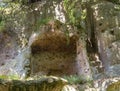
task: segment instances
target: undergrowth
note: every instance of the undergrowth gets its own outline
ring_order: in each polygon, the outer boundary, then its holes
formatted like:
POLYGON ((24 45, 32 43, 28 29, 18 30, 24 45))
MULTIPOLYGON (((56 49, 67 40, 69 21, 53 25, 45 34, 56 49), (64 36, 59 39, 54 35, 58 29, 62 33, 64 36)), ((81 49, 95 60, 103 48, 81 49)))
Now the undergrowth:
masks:
POLYGON ((80 76, 76 75, 71 75, 69 76, 63 76, 63 78, 67 80, 69 84, 81 84, 88 83, 92 83, 92 80, 88 79, 84 79, 80 76))

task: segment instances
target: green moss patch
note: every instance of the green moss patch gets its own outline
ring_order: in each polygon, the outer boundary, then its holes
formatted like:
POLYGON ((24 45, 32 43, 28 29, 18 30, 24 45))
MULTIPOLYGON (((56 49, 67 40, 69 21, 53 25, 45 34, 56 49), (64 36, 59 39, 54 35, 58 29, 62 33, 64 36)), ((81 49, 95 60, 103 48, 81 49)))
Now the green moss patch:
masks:
POLYGON ((120 81, 113 83, 107 87, 106 91, 120 91, 120 81))

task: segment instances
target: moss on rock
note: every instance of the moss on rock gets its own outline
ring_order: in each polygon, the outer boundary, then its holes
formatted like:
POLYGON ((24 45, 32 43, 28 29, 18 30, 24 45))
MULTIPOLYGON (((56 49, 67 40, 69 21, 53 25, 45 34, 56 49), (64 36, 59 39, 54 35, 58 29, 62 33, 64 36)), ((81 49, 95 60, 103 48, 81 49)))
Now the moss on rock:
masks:
POLYGON ((120 81, 113 83, 107 87, 106 91, 120 91, 120 81))
POLYGON ((46 76, 44 77, 39 78, 41 79, 36 79, 36 81, 33 77, 32 79, 34 80, 29 80, 31 79, 23 81, 19 80, 2 80, 1 78, 0 83, 0 91, 61 91, 63 88, 67 83, 67 81, 61 78, 51 76, 47 77, 46 76))

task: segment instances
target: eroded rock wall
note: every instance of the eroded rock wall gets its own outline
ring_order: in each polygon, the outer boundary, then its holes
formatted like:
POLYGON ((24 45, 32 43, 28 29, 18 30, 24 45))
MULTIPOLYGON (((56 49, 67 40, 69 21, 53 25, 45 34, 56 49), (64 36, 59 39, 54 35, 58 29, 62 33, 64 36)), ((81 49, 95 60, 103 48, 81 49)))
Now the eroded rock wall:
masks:
MULTIPOLYGON (((63 3, 64 2, 58 1, 54 1, 52 0, 48 2, 47 1, 41 1, 36 3, 24 9, 26 10, 30 10, 27 12, 23 12, 25 16, 24 15, 24 20, 16 21, 17 26, 15 28, 13 25, 11 29, 15 32, 16 36, 12 36, 6 33, 7 35, 6 40, 2 34, 0 44, 1 42, 1 65, 5 63, 4 59, 3 58, 9 55, 10 57, 6 58, 5 60, 9 60, 9 58, 13 58, 13 55, 19 51, 18 49, 20 49, 20 54, 15 57, 16 63, 20 64, 18 63, 19 60, 21 65, 17 68, 22 67, 21 70, 17 71, 18 73, 22 71, 24 74, 23 70, 28 67, 31 71, 27 73, 32 74, 39 73, 40 71, 45 71, 45 73, 43 72, 43 74, 51 75, 52 73, 55 74, 62 74, 60 73, 71 74, 76 73, 76 71, 74 67, 74 61, 76 57, 76 41, 79 39, 77 34, 78 30, 74 27, 70 26, 65 23, 67 20, 67 15, 64 10, 63 3), (17 49, 16 44, 17 44, 16 40, 14 40, 14 37, 18 39, 20 42, 21 48, 19 47, 17 49), (66 32, 69 28, 72 32, 68 33, 70 34, 69 38, 66 32), (61 22, 58 27, 56 20, 55 22, 54 22, 56 19, 61 22), (28 50, 28 54, 27 51, 24 55, 24 48, 28 50), (28 58, 27 59, 25 55, 29 54, 28 58), (7 55, 6 48, 7 49, 9 49, 7 51, 9 51, 7 55), (23 65, 28 62, 27 66, 23 65), (2 40, 2 39, 6 41, 7 41, 7 43, 3 41, 2 40), (47 69, 45 64, 47 64, 48 68, 47 69), (51 61, 48 64, 47 61, 51 61), (5 47, 7 44, 8 48, 5 47), (77 32, 73 33, 75 30, 77 32), (50 65, 54 65, 53 67, 50 65), (26 20, 27 22, 24 21, 26 20), (21 23, 19 22, 22 21, 21 23), (8 43, 11 42, 10 44, 8 43), (19 58, 22 57, 24 58, 19 58)), ((118 50, 119 50, 120 31, 119 30, 120 22, 119 15, 120 17, 119 9, 118 5, 108 2, 103 2, 103 1, 95 4, 90 7, 93 9, 94 21, 95 29, 97 33, 96 37, 102 44, 102 52, 100 48, 98 48, 100 56, 101 55, 103 55, 101 59, 106 63, 104 64, 114 64, 119 63, 120 58, 119 55, 120 54, 118 50)), ((78 8, 78 11, 76 10, 78 16, 80 11, 78 8)), ((97 41, 98 45, 100 44, 97 41)), ((78 5, 79 7, 80 9, 80 5, 78 5)), ((82 23, 84 27, 84 23, 82 23)), ((14 69, 14 67, 11 68, 14 69)), ((19 42, 18 45, 19 46, 19 42)))
MULTIPOLYGON (((119 47, 120 33, 120 21, 119 16, 120 18, 120 11, 119 13, 120 9, 116 7, 118 7, 118 5, 108 2, 103 2, 99 3, 95 5, 92 6, 94 10, 95 22, 96 33, 97 31, 98 33, 98 34, 97 38, 99 42, 98 45, 98 47, 102 46, 103 48, 103 54, 104 52, 107 57, 106 61, 107 59, 111 65, 116 63, 119 63, 120 57, 118 58, 119 57, 114 57, 115 55, 113 54, 119 55, 119 52, 118 52, 114 50, 119 49, 120 45, 119 47), (117 47, 114 46, 114 47, 111 45, 116 45, 117 47), (114 52, 112 51, 113 49, 114 51, 114 52)), ((99 51, 102 49, 98 48, 99 51)))

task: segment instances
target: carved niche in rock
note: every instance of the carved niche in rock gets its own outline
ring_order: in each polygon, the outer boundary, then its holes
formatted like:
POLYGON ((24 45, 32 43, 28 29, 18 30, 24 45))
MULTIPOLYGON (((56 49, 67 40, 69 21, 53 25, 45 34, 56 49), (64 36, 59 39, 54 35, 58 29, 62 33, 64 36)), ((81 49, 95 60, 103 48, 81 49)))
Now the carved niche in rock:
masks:
MULTIPOLYGON (((75 74, 76 72, 75 66, 76 50, 76 42, 78 39, 77 35, 73 34, 73 35, 69 37, 69 40, 67 37, 63 32, 59 30, 54 30, 56 31, 45 31, 47 32, 37 34, 34 38, 31 39, 33 40, 30 44, 32 57, 31 58, 31 75, 39 74, 40 75, 58 75, 56 76, 68 75, 75 74)), ((33 34, 32 36, 34 36, 33 34)))

